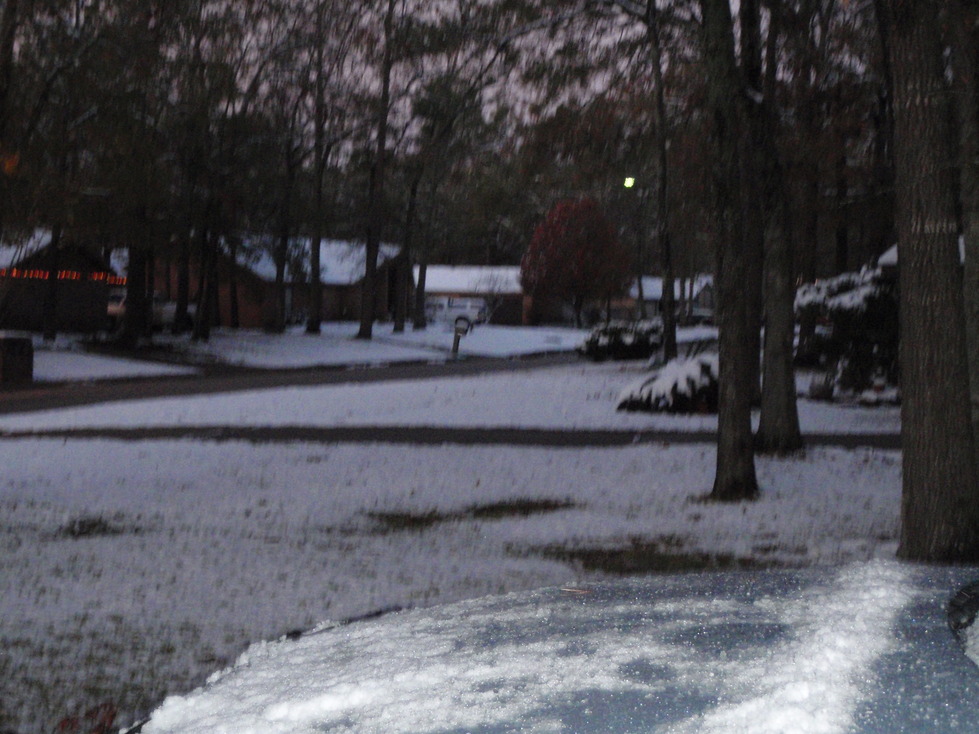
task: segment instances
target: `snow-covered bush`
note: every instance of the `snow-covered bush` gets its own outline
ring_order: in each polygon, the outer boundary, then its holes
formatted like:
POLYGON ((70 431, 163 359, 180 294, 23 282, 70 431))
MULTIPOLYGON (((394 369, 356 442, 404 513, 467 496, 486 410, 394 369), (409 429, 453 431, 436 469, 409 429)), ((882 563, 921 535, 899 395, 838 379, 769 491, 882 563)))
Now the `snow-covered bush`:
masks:
POLYGON ((649 376, 629 386, 619 395, 618 410, 677 413, 712 413, 717 412, 719 362, 717 354, 705 354, 689 359, 674 359, 649 376))
POLYGON ((845 273, 832 278, 801 286, 797 292, 795 302, 796 313, 802 325, 797 356, 800 362, 817 365, 836 374, 836 386, 844 390, 858 392, 868 388, 874 378, 883 375, 889 384, 895 384, 897 379, 898 310, 894 284, 882 276, 880 268, 866 268, 858 273, 845 273))
POLYGON ((579 348, 579 352, 596 361, 608 359, 648 359, 662 344, 662 323, 658 320, 625 321, 617 320, 594 328, 579 348))

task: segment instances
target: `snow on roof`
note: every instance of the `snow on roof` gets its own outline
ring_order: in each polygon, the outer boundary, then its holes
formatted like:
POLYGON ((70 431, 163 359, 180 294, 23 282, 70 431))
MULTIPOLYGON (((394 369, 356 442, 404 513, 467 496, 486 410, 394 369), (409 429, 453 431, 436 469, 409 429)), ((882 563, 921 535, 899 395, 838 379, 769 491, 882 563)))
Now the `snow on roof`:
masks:
MULTIPOLYGON (((695 298, 707 287, 713 284, 713 276, 702 274, 682 281, 678 278, 674 280, 674 291, 676 300, 681 298, 681 284, 689 290, 691 283, 693 291, 690 296, 695 298)), ((658 301, 662 299, 663 289, 663 281, 662 277, 643 276, 642 281, 644 301, 658 301)), ((638 280, 630 287, 630 298, 639 298, 638 280)))
MULTIPOLYGON (((498 295, 509 294, 522 294, 520 282, 520 266, 460 266, 428 265, 426 272, 426 292, 432 294, 437 293, 480 294, 498 295)), ((414 272, 415 284, 418 280, 419 267, 415 265, 414 272)))
POLYGON ((5 233, 0 241, 0 268, 8 268, 14 266, 25 258, 46 247, 50 243, 51 233, 47 230, 37 229, 30 233, 21 233, 11 234, 5 233))
MULTIPOLYGON (((321 245, 321 281, 326 285, 351 285, 360 281, 364 276, 366 259, 365 244, 361 242, 334 240, 322 240, 321 245)), ((254 251, 257 258, 243 264, 264 281, 274 281, 276 272, 275 261, 269 247, 256 247, 254 251)), ((394 258, 400 251, 400 247, 392 244, 381 244, 377 264, 380 265, 394 258)), ((307 264, 311 241, 304 238, 293 241, 292 246, 301 248, 304 260, 307 264)), ((287 262, 286 273, 286 280, 295 280, 291 273, 287 262)), ((305 270, 299 277, 305 279, 305 270)))

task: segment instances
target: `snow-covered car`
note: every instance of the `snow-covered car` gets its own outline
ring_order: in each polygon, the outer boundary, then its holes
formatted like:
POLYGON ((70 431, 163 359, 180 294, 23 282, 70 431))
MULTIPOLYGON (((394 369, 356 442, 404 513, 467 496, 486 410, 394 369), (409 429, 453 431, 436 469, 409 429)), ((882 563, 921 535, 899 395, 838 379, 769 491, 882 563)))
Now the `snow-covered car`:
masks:
POLYGON ((478 298, 433 296, 426 298, 426 319, 431 322, 452 324, 456 328, 468 332, 476 325, 483 323, 487 320, 487 306, 484 299, 478 298))
POLYGON ((307 633, 252 646, 231 669, 213 676, 200 691, 166 699, 142 728, 143 734, 242 732, 298 733, 315 732, 464 732, 675 733, 956 732, 979 732, 979 672, 949 627, 961 634, 976 616, 968 598, 958 607, 947 603, 955 591, 976 577, 978 569, 913 566, 884 560, 791 571, 737 571, 664 575, 546 589, 389 614, 354 623, 325 624, 307 633))
POLYGON ((602 361, 606 359, 649 359, 662 345, 662 337, 663 327, 662 320, 658 318, 634 321, 615 320, 596 326, 580 346, 578 352, 595 361, 602 361))

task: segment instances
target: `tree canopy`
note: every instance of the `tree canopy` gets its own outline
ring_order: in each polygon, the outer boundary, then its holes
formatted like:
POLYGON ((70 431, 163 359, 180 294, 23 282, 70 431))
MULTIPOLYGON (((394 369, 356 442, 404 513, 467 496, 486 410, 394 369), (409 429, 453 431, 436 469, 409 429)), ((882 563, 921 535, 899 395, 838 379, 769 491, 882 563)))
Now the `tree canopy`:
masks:
POLYGON ((575 312, 576 321, 580 324, 583 306, 590 301, 602 302, 625 294, 633 272, 628 251, 622 244, 596 201, 585 199, 559 201, 536 228, 521 264, 521 282, 525 292, 532 296, 555 297, 568 303, 575 312))

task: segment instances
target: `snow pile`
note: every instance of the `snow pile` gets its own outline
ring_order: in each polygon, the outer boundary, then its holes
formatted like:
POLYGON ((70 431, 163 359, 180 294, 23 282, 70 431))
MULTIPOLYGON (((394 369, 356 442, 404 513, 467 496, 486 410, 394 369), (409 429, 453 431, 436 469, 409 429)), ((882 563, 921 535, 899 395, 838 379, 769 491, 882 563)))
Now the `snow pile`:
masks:
POLYGON ((717 382, 719 374, 719 360, 717 354, 704 354, 691 359, 676 359, 669 362, 650 376, 638 381, 625 388, 619 395, 618 410, 676 413, 695 413, 716 412, 717 398, 717 382))
POLYGON ((858 272, 846 272, 835 277, 801 285, 797 291, 795 301, 795 309, 797 313, 809 309, 825 310, 829 312, 840 311, 864 311, 869 300, 880 293, 879 281, 881 274, 880 268, 865 268, 858 272))

